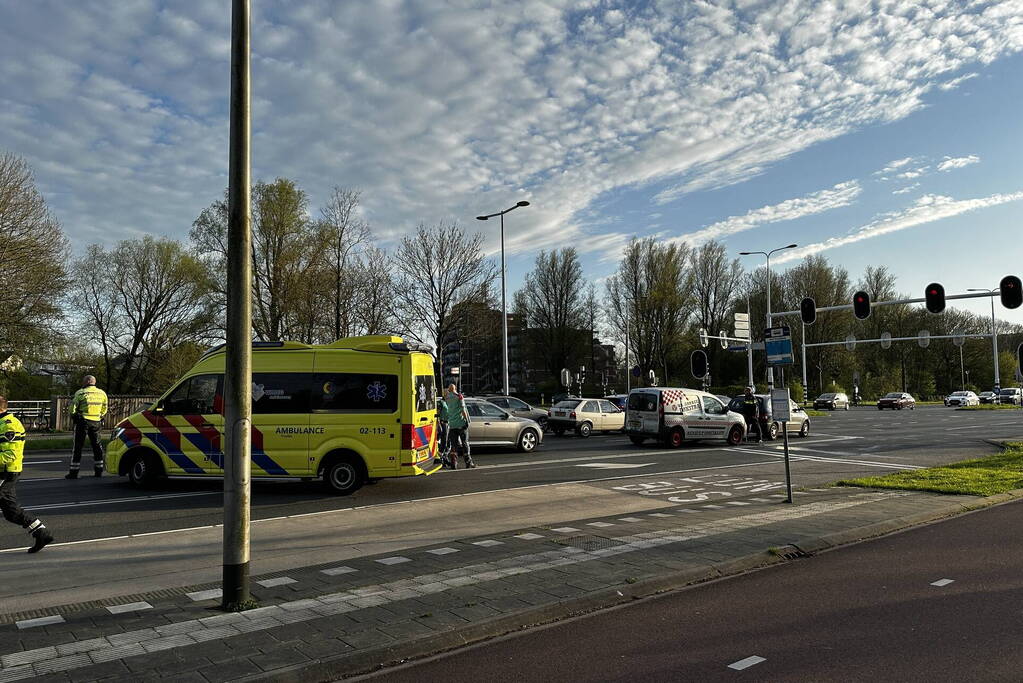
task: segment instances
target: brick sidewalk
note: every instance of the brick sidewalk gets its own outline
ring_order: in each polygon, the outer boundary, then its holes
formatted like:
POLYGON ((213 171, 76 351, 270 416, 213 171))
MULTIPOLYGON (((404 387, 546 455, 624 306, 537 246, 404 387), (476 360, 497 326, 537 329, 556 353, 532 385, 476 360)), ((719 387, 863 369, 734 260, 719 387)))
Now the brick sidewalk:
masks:
POLYGON ((253 594, 264 606, 247 612, 226 614, 218 611, 219 590, 211 584, 0 617, 0 682, 30 679, 60 681, 165 679, 185 681, 269 680, 327 680, 613 604, 809 554, 822 549, 956 513, 990 501, 974 497, 836 488, 798 491, 791 506, 777 493, 713 504, 681 505, 650 513, 580 520, 409 550, 397 555, 364 556, 341 564, 319 565, 253 578, 253 594))

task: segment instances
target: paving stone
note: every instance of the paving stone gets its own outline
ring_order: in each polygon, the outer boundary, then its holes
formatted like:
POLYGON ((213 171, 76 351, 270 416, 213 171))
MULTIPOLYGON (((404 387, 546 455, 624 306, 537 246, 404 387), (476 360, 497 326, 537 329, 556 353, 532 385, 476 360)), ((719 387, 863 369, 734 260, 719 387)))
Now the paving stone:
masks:
POLYGON ((336 638, 327 638, 303 643, 295 647, 307 657, 311 659, 319 659, 338 655, 353 649, 350 645, 336 638))
POLYGON ((76 683, 84 683, 102 680, 128 674, 128 670, 121 661, 113 661, 100 664, 94 664, 69 671, 70 680, 76 683))
POLYGON ((279 647, 271 651, 249 657, 251 662, 264 671, 269 671, 309 661, 309 657, 294 647, 279 647))
POLYGON ((209 681, 221 681, 230 680, 248 675, 261 673, 262 671, 256 664, 243 657, 239 657, 229 662, 207 666, 199 669, 198 673, 205 677, 209 681))
POLYGON ((391 636, 377 629, 371 629, 369 630, 357 631, 343 634, 339 636, 342 641, 356 649, 370 647, 392 641, 394 640, 391 636))

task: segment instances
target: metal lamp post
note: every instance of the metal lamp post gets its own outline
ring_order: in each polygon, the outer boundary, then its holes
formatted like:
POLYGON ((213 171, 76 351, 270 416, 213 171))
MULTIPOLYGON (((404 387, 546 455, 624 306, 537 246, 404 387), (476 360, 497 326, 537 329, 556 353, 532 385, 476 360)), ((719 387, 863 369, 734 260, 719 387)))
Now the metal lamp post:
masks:
POLYGON ((529 202, 524 200, 518 202, 513 206, 503 211, 491 214, 476 216, 477 220, 485 221, 496 216, 500 216, 501 262, 502 296, 502 355, 503 385, 504 395, 510 395, 508 348, 507 314, 506 295, 506 272, 504 238, 504 215, 517 208, 529 206, 529 202))
MULTIPOLYGON (((994 386, 994 390, 996 394, 1000 391, 1000 377, 998 357, 998 351, 994 300, 993 295, 990 300, 991 306, 991 331, 993 354, 994 386)), ((982 291, 993 292, 999 291, 999 288, 969 288, 967 292, 978 292, 982 291)))
MULTIPOLYGON (((798 245, 794 243, 768 251, 746 251, 740 252, 740 255, 753 255, 757 254, 766 256, 767 282, 766 297, 767 295, 766 328, 772 327, 771 298, 771 281, 770 256, 776 252, 788 249, 796 248, 798 245)), ((767 365, 767 375, 768 387, 769 393, 774 387, 774 381, 773 368, 767 365)))

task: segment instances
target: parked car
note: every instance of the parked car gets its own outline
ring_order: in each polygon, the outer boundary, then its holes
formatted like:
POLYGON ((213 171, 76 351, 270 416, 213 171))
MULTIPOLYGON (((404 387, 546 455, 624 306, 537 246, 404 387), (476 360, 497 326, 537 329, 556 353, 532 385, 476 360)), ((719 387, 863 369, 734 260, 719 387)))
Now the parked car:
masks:
POLYGON ((877 407, 880 411, 888 407, 894 410, 901 410, 904 408, 915 409, 915 400, 910 394, 902 392, 889 392, 878 400, 877 407))
POLYGON ((513 446, 523 452, 530 452, 542 443, 543 432, 538 423, 531 419, 515 416, 493 404, 485 400, 477 398, 468 398, 464 401, 470 417, 469 438, 471 446, 513 446))
POLYGON ((818 398, 814 400, 813 408, 820 410, 834 410, 838 409, 849 410, 850 403, 848 396, 844 393, 829 392, 821 394, 818 398))
POLYGON ((532 406, 524 401, 515 397, 499 395, 486 395, 479 397, 509 412, 513 415, 534 420, 540 425, 542 429, 546 429, 548 414, 547 410, 532 406))
POLYGON ((978 394, 978 399, 980 404, 994 404, 998 403, 998 394, 993 391, 985 391, 978 394))
POLYGON ((944 406, 960 407, 963 406, 980 405, 980 398, 972 391, 954 391, 944 399, 944 406))
MULTIPOLYGON (((774 419, 769 395, 755 395, 759 402, 759 420, 761 431, 765 438, 776 439, 781 432, 781 424, 774 419)), ((804 410, 792 401, 790 404, 791 420, 787 422, 787 429, 789 433, 795 432, 804 437, 809 435, 810 421, 804 410)), ((739 395, 732 398, 728 406, 729 410, 742 414, 742 403, 745 395, 739 395)))
POLYGON ((1023 391, 1019 388, 1002 388, 999 393, 998 402, 1002 404, 1013 405, 1019 405, 1023 404, 1023 391))
POLYGON ((633 444, 640 445, 649 437, 665 443, 671 447, 678 448, 687 440, 722 439, 733 445, 741 444, 745 431, 745 422, 742 415, 732 412, 715 396, 706 392, 683 388, 652 387, 632 390, 629 395, 626 414, 626 431, 633 444))
POLYGON ((551 408, 548 420, 548 427, 556 436, 561 436, 567 431, 574 431, 580 437, 587 437, 594 431, 623 431, 625 426, 625 413, 607 399, 585 398, 569 398, 558 402, 551 408))
POLYGON ((628 397, 628 394, 617 394, 604 397, 615 405, 621 410, 625 411, 628 397))

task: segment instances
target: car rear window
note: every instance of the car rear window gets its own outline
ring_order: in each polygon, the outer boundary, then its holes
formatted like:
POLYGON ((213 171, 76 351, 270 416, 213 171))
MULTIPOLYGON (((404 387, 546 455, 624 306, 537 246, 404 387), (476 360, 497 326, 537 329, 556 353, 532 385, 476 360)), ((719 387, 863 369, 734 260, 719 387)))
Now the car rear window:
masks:
POLYGON ((650 392, 634 392, 629 395, 627 403, 627 409, 637 411, 656 411, 658 407, 658 394, 650 392))
POLYGON ((556 408, 575 408, 582 402, 578 400, 563 400, 558 402, 553 406, 556 408))

